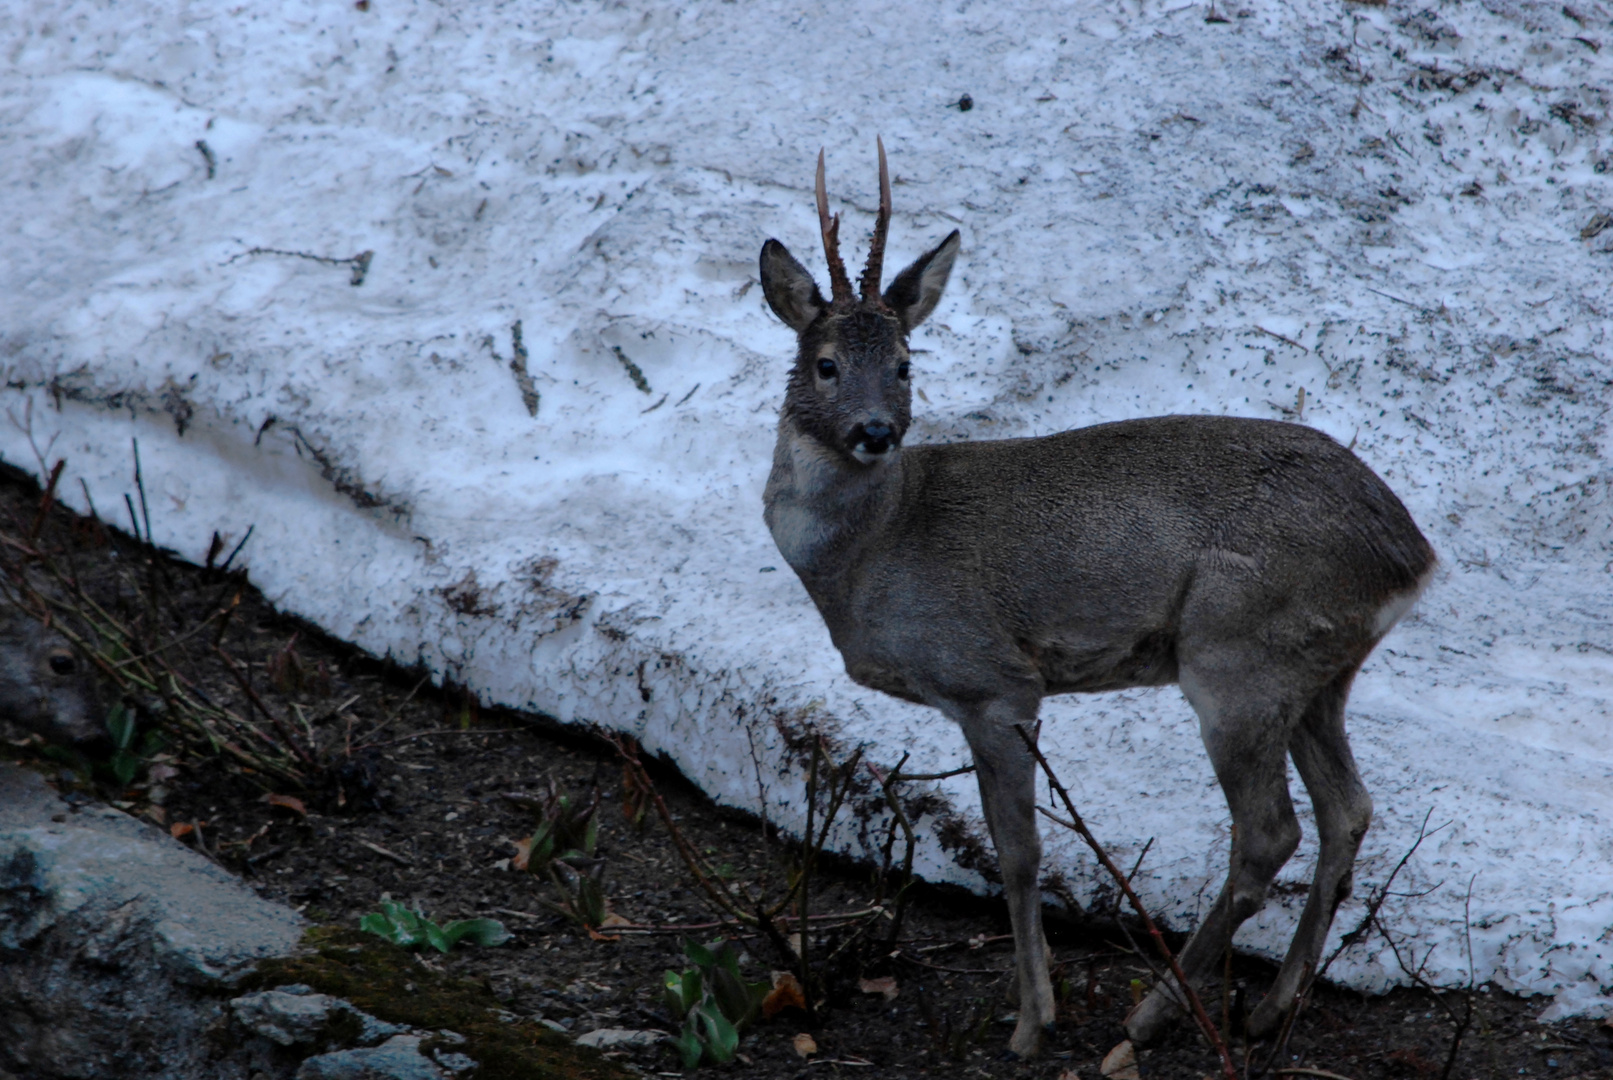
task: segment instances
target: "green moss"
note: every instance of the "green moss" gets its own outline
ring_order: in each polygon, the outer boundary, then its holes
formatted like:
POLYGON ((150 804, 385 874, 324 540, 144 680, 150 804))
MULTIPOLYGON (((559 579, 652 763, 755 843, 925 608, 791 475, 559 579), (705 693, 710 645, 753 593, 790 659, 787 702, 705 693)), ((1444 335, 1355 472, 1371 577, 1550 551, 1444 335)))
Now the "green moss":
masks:
MULTIPOLYGON (((570 1039, 542 1025, 527 1020, 503 1021, 499 1004, 486 985, 433 972, 415 961, 414 955, 372 935, 345 928, 318 927, 308 931, 300 954, 263 962, 246 982, 245 989, 266 989, 298 982, 350 1002, 357 1008, 384 1021, 430 1031, 448 1029, 466 1037, 466 1044, 447 1048, 462 1052, 480 1063, 473 1080, 624 1080, 631 1075, 589 1048, 575 1046, 570 1039)), ((422 1047, 433 1048, 429 1038, 422 1047)))

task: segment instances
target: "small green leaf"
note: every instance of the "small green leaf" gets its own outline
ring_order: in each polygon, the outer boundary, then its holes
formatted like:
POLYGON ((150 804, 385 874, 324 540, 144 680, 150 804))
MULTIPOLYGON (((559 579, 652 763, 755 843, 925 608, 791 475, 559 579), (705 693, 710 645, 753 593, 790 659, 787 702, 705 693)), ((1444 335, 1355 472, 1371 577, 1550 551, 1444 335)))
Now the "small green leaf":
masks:
POLYGON ((487 918, 476 918, 467 920, 457 920, 449 923, 441 930, 451 946, 462 939, 484 947, 497 946, 510 940, 511 934, 500 921, 487 918))
POLYGON ((675 1048, 679 1051, 684 1069, 692 1069, 698 1066, 704 1053, 704 1047, 700 1038, 696 1018, 690 1016, 677 1036, 672 1040, 675 1048))
POLYGON ((382 901, 381 906, 387 917, 400 929, 412 934, 417 934, 421 926, 422 916, 403 905, 394 901, 382 901))
POLYGON ((141 767, 141 759, 135 754, 126 749, 120 747, 114 751, 109 763, 113 773, 120 785, 125 786, 131 783, 141 767))
POLYGON ((665 974, 666 998, 669 1007, 679 1019, 686 1017, 690 1011, 699 1001, 703 994, 702 977, 698 969, 690 969, 680 973, 668 969, 665 974))
POLYGON ((609 913, 605 895, 599 882, 593 878, 585 876, 578 880, 578 913, 585 926, 599 927, 609 913))
POLYGON ((729 962, 718 967, 713 971, 709 980, 710 998, 725 1017, 741 1030, 749 1026, 757 1017, 768 990, 767 983, 749 983, 737 974, 737 968, 730 955, 729 962))
POLYGON ((381 911, 365 915, 361 920, 360 929, 373 933, 401 947, 412 948, 422 942, 420 917, 402 905, 387 899, 380 902, 381 911))
POLYGON ((112 737, 115 749, 119 751, 126 751, 132 745, 135 733, 135 717, 133 711, 120 700, 109 711, 106 721, 107 728, 112 737))
POLYGON ((689 938, 684 940, 684 952, 692 961, 704 969, 708 969, 715 965, 716 958, 710 948, 698 944, 689 938))
POLYGON ((423 920, 423 941, 442 953, 448 953, 452 947, 452 943, 446 936, 442 928, 428 920, 423 920))
POLYGON ((702 1003, 696 1010, 702 1030, 702 1038, 711 1057, 719 1064, 731 1061, 737 1052, 739 1037, 736 1029, 713 1004, 702 1003))

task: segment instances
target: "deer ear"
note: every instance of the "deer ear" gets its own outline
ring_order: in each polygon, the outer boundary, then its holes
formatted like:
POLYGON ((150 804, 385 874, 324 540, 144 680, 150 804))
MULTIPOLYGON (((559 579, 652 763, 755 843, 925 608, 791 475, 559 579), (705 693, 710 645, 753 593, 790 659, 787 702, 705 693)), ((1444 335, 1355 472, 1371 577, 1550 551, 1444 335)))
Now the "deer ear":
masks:
POLYGON ((769 239, 763 246, 760 257, 760 275, 765 297, 774 313, 798 334, 812 324, 827 305, 810 273, 776 239, 769 239))
POLYGON ((906 330, 911 331, 933 312, 943 293, 960 246, 960 233, 956 229, 934 249, 916 260, 899 274, 883 294, 883 301, 901 320, 906 330))

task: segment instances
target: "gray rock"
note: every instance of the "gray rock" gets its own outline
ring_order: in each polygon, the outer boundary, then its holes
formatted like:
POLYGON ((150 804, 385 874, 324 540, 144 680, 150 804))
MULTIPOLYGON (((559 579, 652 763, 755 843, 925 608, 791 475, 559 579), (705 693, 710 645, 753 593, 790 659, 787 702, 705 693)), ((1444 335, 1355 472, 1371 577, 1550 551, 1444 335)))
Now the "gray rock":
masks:
POLYGON ((332 1012, 345 1003, 327 995, 315 993, 304 994, 290 993, 283 990, 271 990, 242 996, 231 1000, 230 1006, 236 1020, 244 1027, 282 1046, 313 1042, 326 1032, 332 1020, 332 1012))
POLYGON ((652 1047, 668 1037, 665 1033, 654 1030, 643 1030, 604 1028, 589 1032, 575 1039, 578 1045, 591 1047, 602 1050, 619 1049, 634 1049, 652 1047))
POLYGON ((421 1035, 396 1035, 377 1047, 344 1050, 310 1057, 301 1064, 295 1075, 295 1080, 449 1080, 450 1073, 437 1065, 420 1051, 421 1035))
POLYGON ((38 1076, 94 1080, 138 1076, 167 1080, 234 1075, 208 1064, 212 1045, 205 1033, 225 1016, 224 990, 262 959, 289 954, 303 935, 303 920, 287 908, 262 900, 221 868, 152 827, 107 807, 87 806, 75 812, 34 773, 0 763, 0 1068, 38 1076))
POLYGON ((451 1073, 456 1075, 468 1072, 476 1068, 478 1063, 468 1056, 462 1053, 451 1051, 435 1051, 432 1056, 437 1063, 451 1073))
POLYGON ((406 1033, 408 1029, 376 1019, 341 999, 313 992, 311 988, 299 984, 241 996, 230 1000, 230 1007, 235 1018, 243 1027, 282 1046, 313 1043, 327 1036, 332 1026, 346 1014, 358 1019, 363 1028, 356 1041, 361 1046, 372 1046, 395 1035, 406 1033))

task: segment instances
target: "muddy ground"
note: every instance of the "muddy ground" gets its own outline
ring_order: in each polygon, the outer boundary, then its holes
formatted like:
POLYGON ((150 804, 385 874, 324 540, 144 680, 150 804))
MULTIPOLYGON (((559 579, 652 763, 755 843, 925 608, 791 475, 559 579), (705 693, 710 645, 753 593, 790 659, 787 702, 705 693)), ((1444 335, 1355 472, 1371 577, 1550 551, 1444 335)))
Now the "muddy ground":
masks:
MULTIPOLYGON (((52 509, 33 538, 42 493, 28 477, 10 472, 0 478, 0 533, 33 550, 49 550, 95 601, 168 648, 174 664, 207 699, 249 717, 265 709, 313 736, 302 782, 279 779, 219 755, 169 746, 122 785, 105 769, 53 757, 34 740, 14 739, 6 748, 81 798, 105 799, 180 834, 267 897, 289 904, 317 923, 353 927, 385 897, 410 902, 440 921, 483 916, 501 920, 514 935, 505 945, 425 955, 435 969, 486 980, 506 1008, 580 1034, 599 1028, 674 1030, 661 993, 666 968, 683 967, 682 936, 708 942, 726 934, 715 913, 652 811, 636 826, 622 811, 632 804, 615 751, 594 733, 560 728, 544 718, 479 707, 470 695, 356 651, 271 608, 236 570, 200 569, 155 553, 128 533, 52 509), (610 908, 633 926, 592 933, 545 905, 561 899, 556 885, 511 865, 535 825, 531 799, 552 787, 584 801, 599 792, 597 856, 610 908), (240 601, 211 649, 218 609, 240 601), (184 635, 213 619, 205 634, 184 635)), ((899 941, 886 942, 891 920, 876 916, 809 939, 811 955, 828 956, 859 926, 864 930, 821 974, 817 1014, 790 1009, 746 1032, 738 1060, 714 1071, 746 1078, 901 1075, 948 1077, 1098 1077, 1104 1055, 1123 1038, 1121 1021, 1151 969, 1112 920, 1050 925, 1062 1002, 1051 1057, 1028 1064, 1004 1059, 1013 1010, 1005 998, 1011 955, 1005 911, 994 901, 922 885, 912 889, 899 941), (860 990, 862 979, 894 978, 894 997, 860 990), (798 1034, 809 1033, 817 1051, 804 1058, 796 1049, 798 1034)), ((1533 1019, 1544 1006, 1486 988, 1440 995, 1408 989, 1373 999, 1323 984, 1295 1024, 1283 1062, 1269 1062, 1272 1046, 1231 1041, 1239 1072, 1346 1078, 1613 1077, 1613 1027, 1597 1020, 1541 1025, 1533 1019)), ((672 770, 651 762, 651 775, 684 837, 732 884, 770 882, 774 896, 796 853, 747 820, 721 812, 672 770)), ((1216 1055, 1186 1023, 1166 1044, 1140 1054, 1141 1076, 1197 1079, 1219 1073, 1216 1055)), ((869 909, 877 887, 871 868, 825 862, 817 871, 811 911, 823 915, 869 909)), ((1232 995, 1208 994, 1210 1013, 1235 1028, 1239 1009, 1256 1002, 1274 972, 1268 964, 1239 958, 1230 966, 1232 995)), ((742 946, 745 974, 762 981, 787 962, 770 940, 729 928, 742 946)), ((682 1074, 675 1053, 664 1046, 616 1053, 620 1064, 648 1073, 682 1074)), ((160 727, 159 710, 137 701, 142 726, 160 727)), ((250 566, 250 543, 237 561, 250 566)))

